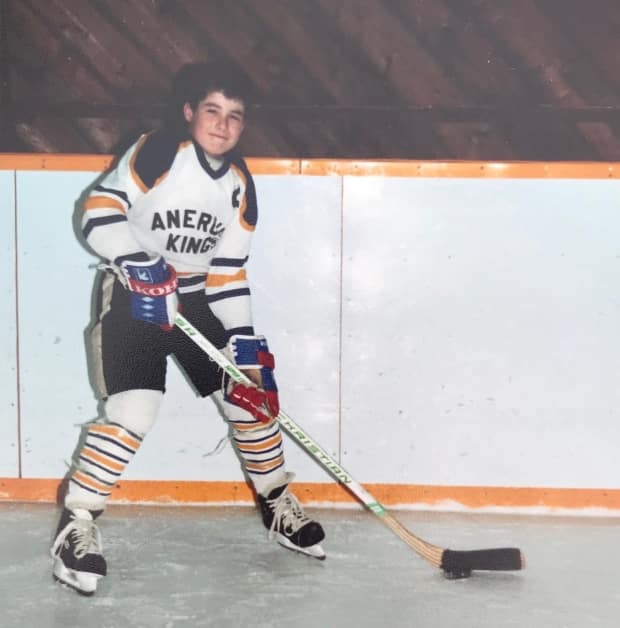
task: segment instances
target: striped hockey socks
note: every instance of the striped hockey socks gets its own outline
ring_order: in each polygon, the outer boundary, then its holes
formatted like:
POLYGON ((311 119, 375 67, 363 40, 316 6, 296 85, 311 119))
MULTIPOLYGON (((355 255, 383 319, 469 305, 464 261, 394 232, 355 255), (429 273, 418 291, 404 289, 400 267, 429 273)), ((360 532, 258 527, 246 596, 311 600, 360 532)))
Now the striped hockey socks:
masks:
POLYGON ((276 477, 284 476, 284 458, 282 442, 282 435, 278 424, 276 423, 259 430, 239 430, 233 421, 234 441, 238 451, 243 459, 245 468, 256 489, 260 493, 268 486, 272 484, 276 477))
POLYGON ((84 445, 80 452, 77 466, 70 479, 69 490, 65 503, 70 508, 76 505, 91 508, 103 508, 106 500, 110 494, 116 482, 140 446, 143 437, 115 423, 100 424, 96 423, 89 426, 84 445))

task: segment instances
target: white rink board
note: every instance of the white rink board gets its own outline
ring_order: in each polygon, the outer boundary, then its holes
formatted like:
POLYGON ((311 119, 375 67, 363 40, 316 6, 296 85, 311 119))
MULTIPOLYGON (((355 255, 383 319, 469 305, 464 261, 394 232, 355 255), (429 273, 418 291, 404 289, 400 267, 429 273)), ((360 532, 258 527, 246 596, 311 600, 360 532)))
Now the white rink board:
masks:
MULTIPOLYGON (((415 484, 611 488, 619 486, 617 457, 620 359, 620 237, 620 181, 602 180, 419 179, 281 175, 256 177, 261 216, 249 265, 257 331, 267 337, 274 352, 283 408, 360 481, 415 484)), ((88 377, 84 332, 90 323, 95 257, 84 248, 72 226, 75 203, 98 173, 48 172, 17 172, 22 457, 24 477, 63 477, 80 432, 78 425, 97 417, 97 402, 88 377)), ((230 446, 217 456, 205 456, 228 431, 212 402, 197 399, 172 364, 162 414, 126 474, 125 479, 180 480, 241 480, 240 466, 230 446)), ((17 468, 15 406, 15 304, 9 297, 0 306, 3 321, 7 320, 0 411, 0 475, 14 478, 17 468)), ((12 209, 12 172, 2 172, 0 241, 5 268, 13 268, 12 209)), ((288 439, 287 462, 300 481, 328 481, 328 474, 288 439)), ((7 293, 15 295, 10 271, 1 277, 7 293)))
MULTIPOLYGON (((80 425, 98 416, 97 401, 88 377, 85 332, 91 321, 90 305, 97 259, 85 249, 71 226, 75 202, 96 177, 95 173, 19 172, 20 263, 22 346, 22 412, 23 464, 25 477, 63 477, 80 435, 80 425), (48 200, 41 202, 42 189, 48 200)), ((305 426, 312 435, 337 456, 338 440, 338 354, 340 187, 339 179, 257 177, 260 217, 249 273, 254 295, 257 331, 266 335, 277 358, 277 371, 283 406, 305 426), (313 295, 312 303, 303 300, 310 291, 313 295), (294 277, 298 283, 295 292, 290 288, 294 277), (321 262, 314 262, 318 252, 321 262)), ((240 465, 230 445, 214 457, 207 455, 229 431, 212 401, 197 398, 171 361, 167 391, 159 418, 123 477, 127 479, 176 480, 243 480, 240 465)), ((328 475, 292 443, 286 443, 288 467, 306 481, 327 481, 328 475)))
MULTIPOLYGON (((259 222, 247 268, 252 291, 256 332, 266 336, 276 359, 276 373, 282 407, 328 450, 338 456, 338 361, 340 180, 311 177, 291 177, 259 176, 256 181, 259 210, 259 222)), ((167 393, 157 422, 125 474, 126 479, 241 481, 243 477, 238 460, 230 443, 221 453, 207 456, 228 433, 228 427, 212 401, 196 398, 174 365, 170 365, 167 393)), ((328 474, 285 436, 287 467, 303 481, 329 481, 328 474)))
POLYGON ((479 180, 346 178, 344 183, 343 388, 342 405, 343 463, 360 481, 454 485, 585 487, 617 487, 620 478, 617 453, 620 397, 620 181, 479 180))
POLYGON ((19 285, 22 464, 24 477, 64 477, 80 432, 78 425, 97 417, 96 399, 89 383, 84 334, 90 320, 93 269, 88 267, 99 261, 81 245, 73 225, 75 207, 79 197, 95 178, 97 173, 51 172, 17 172, 19 285))
POLYGON ((2 332, 0 338, 0 477, 18 477, 19 472, 18 461, 18 408, 17 385, 16 322, 15 296, 16 292, 15 252, 14 239, 15 229, 14 172, 0 171, 0 270, 0 295, 0 320, 2 324, 2 332))
MULTIPOLYGON (((250 266, 256 333, 264 334, 276 359, 276 374, 282 408, 334 457, 339 458, 339 364, 341 179, 334 177, 296 176, 256 176, 259 207, 259 224, 253 245, 250 266)), ((330 481, 331 477, 304 451, 295 443, 285 437, 287 465, 302 481, 330 481)))

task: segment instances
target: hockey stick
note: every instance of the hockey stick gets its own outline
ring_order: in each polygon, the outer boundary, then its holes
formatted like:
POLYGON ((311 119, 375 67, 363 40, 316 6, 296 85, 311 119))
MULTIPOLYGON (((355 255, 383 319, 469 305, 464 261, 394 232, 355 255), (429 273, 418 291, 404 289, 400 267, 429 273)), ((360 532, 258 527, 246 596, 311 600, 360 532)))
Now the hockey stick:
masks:
MULTIPOLYGON (((524 558, 519 548, 496 548, 466 551, 459 551, 442 548, 427 542, 413 534, 401 524, 360 484, 292 419, 285 412, 281 411, 276 419, 292 438, 300 445, 325 469, 329 472, 401 539, 420 556, 433 566, 441 569, 448 578, 467 578, 473 570, 509 571, 522 569, 524 565, 524 558)), ((197 345, 235 381, 241 383, 251 383, 246 375, 230 361, 181 314, 176 314, 175 325, 197 345)))

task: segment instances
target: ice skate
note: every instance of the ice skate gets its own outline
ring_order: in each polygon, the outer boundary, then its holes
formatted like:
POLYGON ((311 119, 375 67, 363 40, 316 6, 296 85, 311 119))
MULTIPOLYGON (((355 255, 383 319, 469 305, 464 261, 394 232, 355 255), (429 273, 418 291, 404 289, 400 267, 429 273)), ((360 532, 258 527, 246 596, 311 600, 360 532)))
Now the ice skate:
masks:
POLYGON ((274 539, 286 548, 323 560, 326 555, 320 544, 325 536, 322 526, 305 515, 304 511, 294 495, 289 492, 288 485, 293 479, 293 474, 287 474, 285 482, 270 489, 266 497, 259 494, 258 499, 264 525, 269 531, 269 538, 274 539))
POLYGON ((105 560, 101 553, 102 547, 101 536, 93 519, 99 514, 83 509, 70 510, 65 508, 61 517, 55 541, 51 549, 51 553, 54 560, 53 575, 56 580, 74 589, 82 595, 91 595, 95 592, 99 578, 106 576, 107 568, 105 560))

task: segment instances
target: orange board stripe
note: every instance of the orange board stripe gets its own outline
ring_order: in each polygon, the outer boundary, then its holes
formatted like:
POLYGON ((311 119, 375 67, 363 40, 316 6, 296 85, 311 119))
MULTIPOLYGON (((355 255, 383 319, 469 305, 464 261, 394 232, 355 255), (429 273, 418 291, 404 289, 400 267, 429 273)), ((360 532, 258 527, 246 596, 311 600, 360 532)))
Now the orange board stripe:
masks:
POLYGON ((592 162, 496 162, 462 161, 443 162, 437 161, 416 161, 404 160, 400 161, 386 160, 371 161, 347 160, 328 160, 314 159, 301 161, 299 173, 310 175, 367 176, 422 178, 426 177, 437 178, 447 177, 454 178, 562 178, 608 179, 620 177, 620 163, 592 162))
POLYGON ((62 171, 85 171, 100 172, 106 169, 112 164, 113 156, 107 155, 73 154, 31 154, 5 153, 0 155, 0 170, 39 170, 62 171))
MULTIPOLYGON (((591 509, 620 510, 620 489, 539 488, 519 487, 475 487, 386 484, 366 484, 367 490, 385 506, 440 506, 447 501, 469 508, 501 507, 512 509, 535 507, 554 509, 591 509)), ((112 493, 111 502, 179 504, 248 503, 253 501, 252 491, 245 482, 156 481, 129 481, 118 481, 112 493)), ((0 478, 0 502, 56 502, 61 479, 32 479, 0 478)), ((334 483, 314 483, 294 482, 294 493, 303 503, 351 504, 357 501, 342 485, 334 483)))
MULTIPOLYGON (((247 163, 253 174, 286 174, 356 176, 484 178, 532 178, 611 179, 620 178, 620 162, 505 162, 449 161, 387 160, 302 159, 248 158, 247 163)), ((70 154, 33 154, 5 153, 0 155, 0 170, 33 170, 84 171, 101 172, 112 164, 114 157, 110 155, 70 154)))

